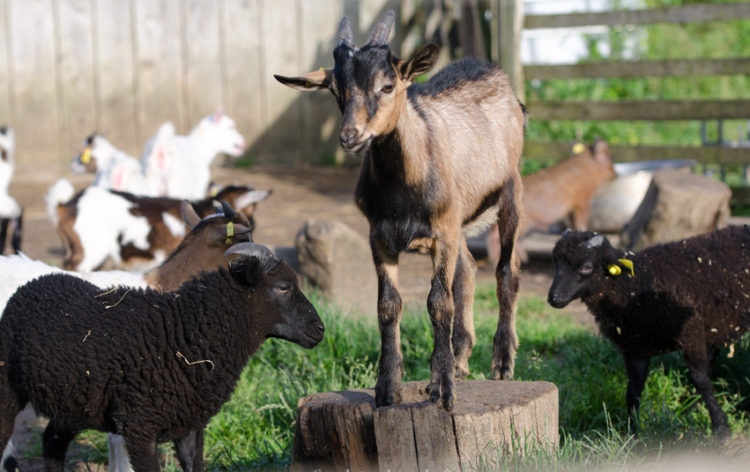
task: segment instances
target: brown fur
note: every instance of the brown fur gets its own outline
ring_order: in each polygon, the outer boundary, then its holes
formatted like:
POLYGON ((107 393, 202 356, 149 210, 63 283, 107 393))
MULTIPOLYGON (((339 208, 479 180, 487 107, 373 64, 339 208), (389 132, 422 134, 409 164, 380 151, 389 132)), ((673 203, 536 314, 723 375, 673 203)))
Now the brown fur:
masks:
POLYGON ((507 76, 498 67, 468 59, 449 66, 425 84, 413 84, 413 79, 431 69, 440 52, 435 45, 427 45, 405 62, 392 57, 385 40, 394 15, 388 11, 367 46, 357 49, 352 46, 350 25, 345 17, 341 22, 335 69, 292 77, 275 77, 286 85, 305 90, 328 88, 336 97, 342 112, 340 140, 345 151, 363 157, 355 201, 370 223, 370 241, 378 282, 378 314, 381 333, 381 353, 375 403, 382 407, 399 401, 399 386, 403 371, 399 329, 402 305, 398 289, 398 253, 407 250, 430 250, 435 271, 427 303, 434 330, 434 347, 431 364, 430 398, 450 411, 454 404, 454 374, 463 378, 468 372, 468 361, 475 338, 472 312, 475 263, 468 250, 464 233, 499 221, 503 248, 497 270, 498 294, 501 309, 492 365, 492 378, 512 379, 517 340, 514 324, 518 276, 514 250, 522 185, 518 166, 523 145, 524 109, 515 96, 507 76))

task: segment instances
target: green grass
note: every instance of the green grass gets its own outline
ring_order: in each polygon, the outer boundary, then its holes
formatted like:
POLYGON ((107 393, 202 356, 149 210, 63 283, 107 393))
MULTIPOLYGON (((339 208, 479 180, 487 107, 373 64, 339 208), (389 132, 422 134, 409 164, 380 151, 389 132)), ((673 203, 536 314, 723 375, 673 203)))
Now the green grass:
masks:
MULTIPOLYGON (((654 358, 641 405, 641 432, 636 440, 629 432, 624 395, 627 380, 620 356, 612 345, 562 311, 550 308, 541 298, 523 298, 519 303, 517 329, 520 340, 516 366, 516 378, 520 380, 548 380, 559 387, 561 444, 558 450, 552 453, 543 448, 526 447, 522 453, 490 449, 473 467, 478 470, 576 470, 653 462, 666 452, 677 450, 705 450, 711 447, 709 418, 703 402, 697 396, 679 356, 672 354, 654 358)), ((285 470, 289 466, 297 401, 302 396, 318 392, 370 387, 375 385, 379 340, 375 317, 344 318, 336 308, 313 296, 314 301, 326 325, 326 338, 314 349, 306 350, 287 342, 276 340, 267 341, 247 366, 231 399, 209 425, 206 432, 207 470, 285 470)), ((750 351, 747 338, 743 338, 731 360, 723 352, 714 370, 717 395, 735 435, 747 436, 750 430, 748 394, 750 390, 750 351)), ((429 358, 432 347, 431 326, 425 310, 411 310, 403 315, 402 340, 407 380, 425 380, 429 378, 429 358)), ((493 335, 496 327, 496 303, 493 286, 479 286, 475 301, 477 341, 471 360, 472 379, 484 379, 490 371, 493 335)), ((70 459, 106 463, 106 440, 102 433, 86 433, 83 437, 87 445, 70 459)), ((169 470, 178 470, 169 446, 164 446, 163 453, 169 470)))

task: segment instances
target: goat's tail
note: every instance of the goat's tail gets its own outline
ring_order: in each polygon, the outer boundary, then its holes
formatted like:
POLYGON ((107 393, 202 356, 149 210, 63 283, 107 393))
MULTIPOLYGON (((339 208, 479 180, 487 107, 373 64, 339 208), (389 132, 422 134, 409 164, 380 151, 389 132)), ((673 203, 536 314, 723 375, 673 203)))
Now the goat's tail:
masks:
POLYGON ((75 193, 75 190, 71 182, 66 179, 60 179, 49 188, 45 198, 48 215, 54 226, 57 226, 58 222, 58 206, 66 203, 72 199, 75 193))
POLYGON ((528 114, 527 109, 524 103, 519 100, 518 101, 519 105, 522 111, 524 119, 523 127, 524 133, 527 129, 528 123, 528 114))

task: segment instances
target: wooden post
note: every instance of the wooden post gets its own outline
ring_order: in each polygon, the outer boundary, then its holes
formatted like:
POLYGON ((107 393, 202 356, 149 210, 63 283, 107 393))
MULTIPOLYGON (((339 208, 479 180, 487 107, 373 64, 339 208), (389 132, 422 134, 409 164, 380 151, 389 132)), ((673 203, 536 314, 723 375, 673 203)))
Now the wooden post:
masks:
POLYGON ((500 42, 498 47, 500 67, 509 75, 515 92, 520 101, 525 101, 525 91, 523 71, 520 55, 521 32, 523 27, 524 12, 523 7, 523 0, 499 0, 497 7, 492 9, 498 11, 499 18, 493 17, 493 23, 499 25, 499 30, 492 40, 500 42))
POLYGON ((374 390, 361 390, 319 393, 299 400, 291 470, 295 472, 319 470, 386 471, 409 471, 474 470, 484 456, 493 458, 505 451, 530 447, 556 448, 558 443, 558 393, 555 385, 545 381, 532 382, 474 380, 456 382, 457 403, 450 414, 431 403, 425 391, 428 382, 409 382, 402 385, 401 404, 375 409, 374 390))

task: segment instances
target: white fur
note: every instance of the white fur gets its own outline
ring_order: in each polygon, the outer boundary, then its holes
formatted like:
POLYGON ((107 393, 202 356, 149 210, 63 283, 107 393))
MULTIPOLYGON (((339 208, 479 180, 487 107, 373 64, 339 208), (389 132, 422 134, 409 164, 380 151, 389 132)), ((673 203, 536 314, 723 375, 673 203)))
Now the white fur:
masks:
POLYGON ((234 120, 220 112, 203 118, 187 136, 175 135, 167 140, 168 129, 164 130, 161 142, 147 147, 141 160, 148 186, 150 195, 165 195, 175 198, 197 199, 205 197, 210 181, 210 164, 220 152, 239 157, 244 152, 245 140, 237 130, 234 120))
POLYGON ((162 218, 165 224, 173 236, 178 237, 184 237, 186 233, 186 227, 184 222, 180 219, 175 217, 168 213, 162 213, 162 218))
POLYGON ((58 206, 63 204, 71 200, 75 194, 75 189, 70 181, 66 179, 61 179, 57 181, 49 188, 45 198, 47 212, 50 219, 55 227, 58 225, 58 206))
POLYGON ((7 156, 7 160, 0 160, 0 218, 17 218, 21 213, 21 209, 17 202, 8 193, 8 188, 14 171, 15 155, 15 140, 13 128, 7 128, 5 133, 0 133, 0 146, 5 152, 7 156))
POLYGON ((88 187, 80 198, 78 204, 78 214, 72 229, 78 234, 84 249, 84 255, 76 270, 81 271, 92 271, 101 266, 108 258, 112 258, 115 264, 120 264, 122 260, 120 254, 121 245, 119 239, 123 245, 131 243, 139 249, 148 250, 150 246, 147 239, 151 228, 146 218, 132 215, 129 210, 134 205, 128 200, 99 187, 88 187))

